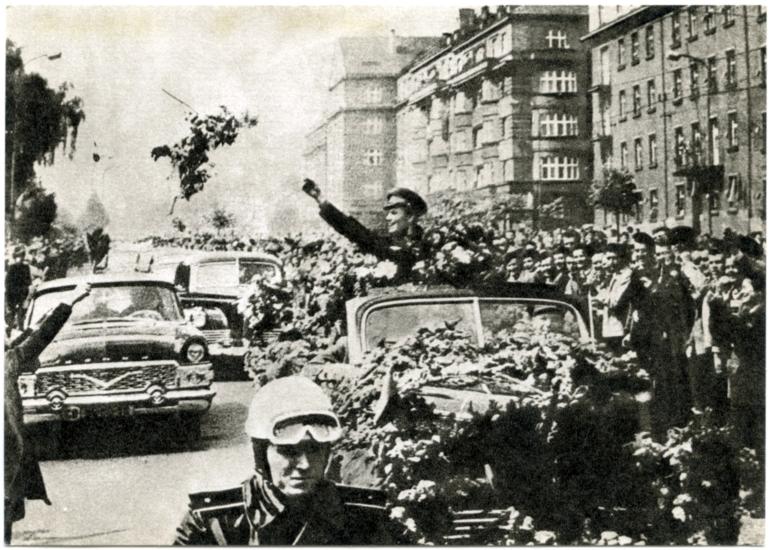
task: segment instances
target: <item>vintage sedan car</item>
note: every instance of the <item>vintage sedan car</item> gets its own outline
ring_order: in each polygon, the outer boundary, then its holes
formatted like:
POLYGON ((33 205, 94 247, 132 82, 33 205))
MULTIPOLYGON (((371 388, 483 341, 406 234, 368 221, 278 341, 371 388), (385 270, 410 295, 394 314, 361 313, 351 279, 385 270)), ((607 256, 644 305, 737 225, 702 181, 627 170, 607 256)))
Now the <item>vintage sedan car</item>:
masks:
MULTIPOLYGON (((246 252, 200 252, 188 251, 182 254, 170 252, 156 251, 151 264, 151 272, 175 284, 186 314, 205 336, 212 357, 231 356, 242 358, 248 347, 248 335, 245 330, 242 316, 237 309, 238 301, 255 275, 277 284, 282 283, 284 274, 280 260, 272 255, 246 252)), ((256 335, 267 340, 276 337, 272 333, 256 335)))
POLYGON ((199 432, 200 417, 209 409, 215 393, 211 388, 213 372, 204 335, 184 319, 181 306, 172 284, 158 277, 133 274, 104 274, 84 277, 59 279, 42 284, 33 293, 25 324, 29 327, 58 304, 62 296, 84 281, 91 282, 91 294, 74 306, 71 316, 57 336, 39 357, 39 368, 34 372, 23 373, 18 381, 23 407, 25 422, 76 420, 88 416, 174 413, 180 416, 187 430, 193 433, 199 432))
MULTIPOLYGON (((378 294, 352 299, 347 302, 347 360, 344 364, 332 363, 307 365, 303 373, 323 383, 358 376, 365 352, 385 341, 394 343, 406 337, 415 335, 418 329, 450 321, 458 328, 469 332, 480 346, 491 336, 518 323, 535 323, 546 324, 548 330, 557 331, 579 342, 587 343, 592 340, 587 304, 582 300, 564 295, 549 285, 521 283, 508 283, 489 286, 479 286, 472 289, 430 288, 416 291, 410 290, 387 289, 378 294)), ((460 412, 460 407, 470 402, 476 411, 486 410, 492 402, 503 405, 516 397, 512 395, 490 393, 479 383, 477 388, 456 389, 426 386, 421 390, 427 401, 435 404, 437 410, 447 413, 460 412)))

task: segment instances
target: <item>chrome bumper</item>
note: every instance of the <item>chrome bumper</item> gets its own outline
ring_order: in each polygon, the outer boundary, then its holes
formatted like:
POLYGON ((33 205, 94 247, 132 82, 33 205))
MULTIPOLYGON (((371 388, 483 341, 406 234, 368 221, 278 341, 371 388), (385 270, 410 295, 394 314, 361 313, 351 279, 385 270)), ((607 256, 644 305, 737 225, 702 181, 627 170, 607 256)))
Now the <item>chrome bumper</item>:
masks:
POLYGON ((207 412, 216 393, 208 387, 188 389, 170 390, 165 392, 163 401, 157 404, 152 402, 152 398, 147 392, 137 392, 107 395, 67 396, 59 410, 53 410, 50 400, 44 398, 24 398, 22 402, 25 424, 64 420, 75 421, 88 416, 128 416, 154 414, 169 414, 178 412, 193 413, 207 412))
POLYGON ((246 346, 226 346, 216 343, 211 343, 209 346, 209 354, 212 358, 215 357, 225 356, 230 357, 242 357, 249 348, 246 346))

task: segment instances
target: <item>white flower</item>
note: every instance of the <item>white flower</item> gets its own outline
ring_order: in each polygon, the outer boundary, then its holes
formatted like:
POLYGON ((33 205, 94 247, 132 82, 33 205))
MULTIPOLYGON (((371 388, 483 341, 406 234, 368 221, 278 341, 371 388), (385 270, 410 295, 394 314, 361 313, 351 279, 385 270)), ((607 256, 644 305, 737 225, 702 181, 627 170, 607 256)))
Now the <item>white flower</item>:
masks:
POLYGON ((672 509, 672 514, 675 519, 679 521, 684 522, 686 521, 686 514, 683 508, 679 506, 677 506, 672 509))

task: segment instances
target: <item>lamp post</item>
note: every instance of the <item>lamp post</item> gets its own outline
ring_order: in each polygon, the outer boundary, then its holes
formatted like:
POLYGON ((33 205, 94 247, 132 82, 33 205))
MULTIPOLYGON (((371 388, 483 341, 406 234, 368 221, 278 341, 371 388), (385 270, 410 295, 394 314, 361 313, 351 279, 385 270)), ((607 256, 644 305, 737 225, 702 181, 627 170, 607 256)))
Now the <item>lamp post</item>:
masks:
MULTIPOLYGON (((12 132, 12 140, 10 184, 10 213, 9 236, 13 236, 13 224, 15 220, 16 198, 16 183, 15 178, 17 150, 22 145, 17 145, 19 125, 19 113, 18 106, 16 101, 20 94, 19 88, 22 65, 12 74, 15 99, 14 97, 14 118, 12 132)), ((54 54, 43 54, 35 57, 27 62, 27 66, 34 61, 45 57, 51 61, 60 59, 63 53, 59 52, 54 54)))
MULTIPOLYGON (((710 125, 711 115, 711 82, 706 60, 686 53, 667 53, 667 59, 671 61, 678 61, 682 58, 688 59, 693 63, 698 65, 704 68, 706 87, 706 122, 705 126, 707 133, 707 144, 705 152, 705 165, 709 167, 712 162, 710 151, 712 138, 710 125)), ((693 207, 692 226, 696 225, 699 230, 700 203, 699 196, 699 189, 692 194, 693 202, 693 207), (698 207, 695 212, 694 206, 695 196, 698 203, 698 207)), ((712 234, 712 219, 710 199, 711 191, 709 184, 705 189, 705 195, 707 211, 708 229, 708 233, 712 234)), ((694 186, 698 183, 695 178, 694 186)))

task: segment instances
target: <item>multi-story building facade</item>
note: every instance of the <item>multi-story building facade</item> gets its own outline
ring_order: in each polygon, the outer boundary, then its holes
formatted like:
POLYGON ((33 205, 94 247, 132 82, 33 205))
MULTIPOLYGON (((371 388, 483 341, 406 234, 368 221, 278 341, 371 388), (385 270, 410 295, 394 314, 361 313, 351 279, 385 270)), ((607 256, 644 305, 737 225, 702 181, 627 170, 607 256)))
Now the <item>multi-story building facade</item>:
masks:
MULTIPOLYGON (((659 225, 688 225, 717 234, 727 227, 740 231, 764 231, 766 172, 765 139, 766 117, 765 6, 637 6, 618 11, 602 6, 591 6, 590 30, 583 40, 591 48, 592 66, 591 85, 593 158, 597 178, 603 166, 632 173, 641 198, 635 215, 628 219, 646 229, 659 225)), ((604 221, 607 214, 597 211, 596 219, 604 221)))
POLYGON ((305 172, 319 183, 327 196, 344 210, 357 216, 366 224, 379 223, 383 196, 395 184, 396 134, 395 106, 396 102, 396 81, 399 74, 414 58, 438 44, 437 37, 399 37, 393 33, 388 37, 356 37, 342 38, 336 43, 330 72, 329 101, 326 115, 321 125, 308 134, 304 155, 305 172))
POLYGON ((408 186, 426 195, 447 190, 481 193, 509 193, 525 195, 533 212, 560 196, 568 218, 575 222, 586 215, 586 184, 592 179, 587 115, 588 55, 579 39, 588 29, 588 11, 585 6, 558 6, 499 6, 494 13, 488 8, 460 10, 458 30, 444 34, 441 46, 416 61, 398 79, 397 137, 398 141, 397 179, 399 185, 408 186))

